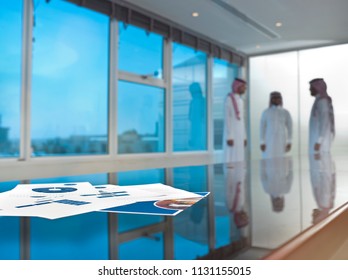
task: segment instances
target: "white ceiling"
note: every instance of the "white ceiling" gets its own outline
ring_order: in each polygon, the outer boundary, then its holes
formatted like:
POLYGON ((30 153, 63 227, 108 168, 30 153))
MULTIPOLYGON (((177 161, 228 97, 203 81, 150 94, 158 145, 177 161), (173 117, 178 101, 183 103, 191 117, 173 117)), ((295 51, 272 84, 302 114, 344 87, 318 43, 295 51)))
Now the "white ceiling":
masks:
POLYGON ((238 51, 248 55, 253 55, 328 45, 344 43, 348 43, 348 0, 122 0, 166 18, 214 40, 234 48, 238 51), (198 12, 200 17, 192 17, 192 12, 198 12), (281 27, 274 26, 277 21, 283 22, 281 27))

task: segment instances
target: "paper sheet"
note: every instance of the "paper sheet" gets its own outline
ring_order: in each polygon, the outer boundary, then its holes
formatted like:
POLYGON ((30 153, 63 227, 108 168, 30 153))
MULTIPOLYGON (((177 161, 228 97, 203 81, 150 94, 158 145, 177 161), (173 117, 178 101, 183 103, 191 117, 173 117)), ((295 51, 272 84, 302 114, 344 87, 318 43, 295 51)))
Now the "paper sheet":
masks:
MULTIPOLYGON (((20 184, 11 190, 0 194, 0 216, 22 216, 37 217, 53 219, 71 216, 101 210, 109 212, 115 212, 104 210, 127 205, 133 205, 138 203, 162 201, 174 199, 193 199, 200 200, 202 195, 197 194, 175 188, 161 184, 152 184, 128 186, 106 185, 101 185, 93 186, 87 182, 78 182, 74 183, 30 184, 20 184)), ((160 202, 156 207, 168 208, 170 206, 160 205, 160 202)), ((177 201, 176 204, 184 202, 177 201)))

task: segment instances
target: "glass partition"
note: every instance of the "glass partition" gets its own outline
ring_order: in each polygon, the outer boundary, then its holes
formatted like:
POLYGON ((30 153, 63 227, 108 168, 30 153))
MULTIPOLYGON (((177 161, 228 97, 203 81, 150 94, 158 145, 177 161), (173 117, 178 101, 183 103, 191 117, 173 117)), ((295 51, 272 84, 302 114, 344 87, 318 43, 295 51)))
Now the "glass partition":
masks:
POLYGON ((335 118, 336 135, 331 150, 332 154, 341 154, 347 152, 348 131, 346 124, 346 111, 345 104, 346 96, 345 73, 344 69, 348 61, 348 44, 333 46, 306 50, 254 57, 250 58, 250 124, 251 146, 251 155, 252 159, 257 159, 261 157, 259 136, 260 124, 260 119, 262 112, 268 105, 270 92, 276 90, 282 92, 284 104, 283 107, 289 110, 293 120, 293 146, 292 151, 287 155, 295 155, 299 153, 308 154, 309 123, 310 112, 315 99, 310 95, 309 88, 309 81, 316 78, 323 78, 327 85, 327 92, 331 96, 334 108, 335 118))
POLYGON ((283 102, 283 107, 289 111, 292 119, 292 129, 293 133, 291 150, 287 155, 293 155, 298 154, 299 150, 298 128, 299 118, 298 75, 298 55, 296 51, 286 53, 256 57, 250 59, 249 105, 250 121, 249 125, 250 133, 250 146, 252 159, 261 159, 260 140, 260 122, 263 111, 269 107, 270 97, 270 93, 274 91, 278 91, 282 94, 283 102))
POLYGON ((310 95, 309 88, 309 81, 315 78, 323 78, 327 85, 327 90, 328 94, 332 99, 334 109, 336 134, 334 142, 331 150, 333 154, 341 154, 346 152, 348 148, 347 143, 348 143, 347 112, 346 106, 347 94, 347 86, 345 82, 346 68, 348 61, 348 44, 342 45, 299 51, 300 89, 299 95, 300 99, 300 113, 301 141, 304 154, 308 151, 308 132, 310 111, 315 99, 310 95))

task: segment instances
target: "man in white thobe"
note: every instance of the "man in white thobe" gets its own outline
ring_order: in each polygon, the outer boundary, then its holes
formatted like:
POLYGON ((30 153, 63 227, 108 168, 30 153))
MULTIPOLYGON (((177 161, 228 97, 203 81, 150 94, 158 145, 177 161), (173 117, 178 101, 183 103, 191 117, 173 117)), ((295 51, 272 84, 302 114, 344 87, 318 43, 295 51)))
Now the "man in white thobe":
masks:
POLYGON ((278 157, 272 158, 264 159, 260 161, 260 172, 262 185, 265 192, 269 194, 271 198, 272 208, 274 212, 280 212, 283 210, 285 202, 285 194, 289 193, 292 185, 293 179, 293 162, 291 157, 278 157))
POLYGON ((334 113, 331 97, 327 94, 327 86, 325 82, 322 78, 318 78, 310 81, 310 91, 311 95, 315 97, 315 101, 312 107, 310 116, 309 129, 309 154, 318 153, 329 153, 331 148, 332 143, 334 139, 335 134, 335 130, 334 113))
POLYGON ((290 151, 291 147, 292 131, 292 120, 289 111, 283 108, 283 104, 282 97, 280 92, 275 91, 270 94, 270 100, 269 107, 263 111, 261 119, 260 130, 260 140, 261 144, 260 146, 262 153, 262 157, 265 158, 281 157, 285 155, 286 152, 290 151))
POLYGON ((232 85, 232 92, 228 94, 225 100, 224 109, 225 116, 224 135, 224 150, 225 162, 237 162, 245 160, 245 152, 244 150, 247 143, 246 136, 246 130, 244 116, 244 103, 242 97, 246 90, 246 81, 236 78, 232 85))
POLYGON ((332 158, 330 153, 318 153, 309 155, 310 163, 310 176, 314 197, 317 204, 317 208, 313 209, 312 217, 313 219, 313 224, 317 223, 327 217, 334 206, 335 195, 336 191, 336 177, 335 164, 332 158))
POLYGON ((234 221, 237 227, 240 228, 246 226, 248 223, 248 216, 245 209, 246 199, 245 191, 246 174, 243 162, 235 162, 232 167, 227 165, 225 172, 225 178, 226 194, 225 198, 227 207, 229 211, 233 216, 234 221))

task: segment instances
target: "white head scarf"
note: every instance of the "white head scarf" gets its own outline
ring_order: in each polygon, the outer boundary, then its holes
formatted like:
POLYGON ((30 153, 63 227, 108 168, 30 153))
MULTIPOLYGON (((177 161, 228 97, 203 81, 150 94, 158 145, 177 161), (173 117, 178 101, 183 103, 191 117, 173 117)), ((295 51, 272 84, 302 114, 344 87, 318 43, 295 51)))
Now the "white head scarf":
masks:
POLYGON ((335 134, 335 129, 334 112, 333 108, 332 101, 331 97, 328 95, 327 90, 327 86, 323 78, 318 78, 314 79, 309 82, 311 86, 315 89, 316 89, 318 98, 316 98, 316 100, 313 106, 314 115, 316 112, 316 107, 317 103, 319 100, 324 98, 328 100, 329 101, 330 111, 331 133, 332 132, 334 136, 335 134))

